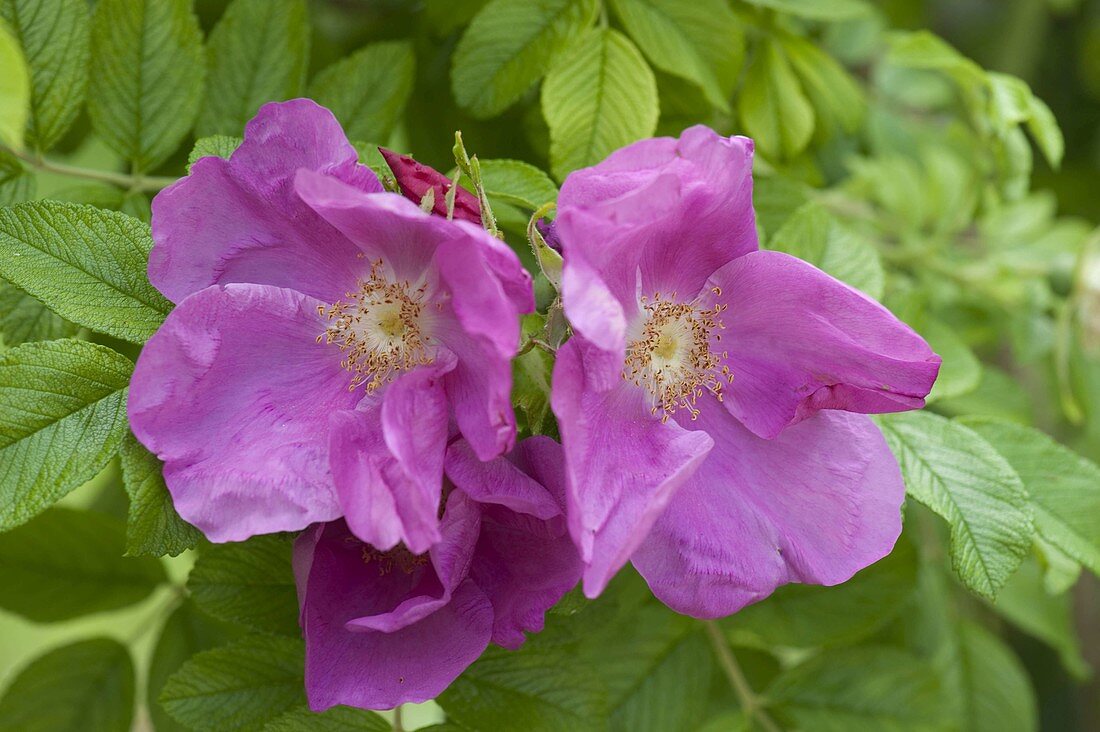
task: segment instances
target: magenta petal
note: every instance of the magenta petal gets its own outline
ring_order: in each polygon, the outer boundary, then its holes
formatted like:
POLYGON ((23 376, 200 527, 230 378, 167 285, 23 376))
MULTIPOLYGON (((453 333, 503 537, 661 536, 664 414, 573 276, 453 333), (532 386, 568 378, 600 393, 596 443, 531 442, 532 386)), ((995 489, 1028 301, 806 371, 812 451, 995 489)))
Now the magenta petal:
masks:
POLYGON ((128 401, 129 422, 136 436, 165 462, 164 476, 178 512, 213 541, 236 541, 257 534, 301 529, 313 522, 333 519, 341 513, 333 491, 328 456, 328 417, 332 411, 352 408, 361 395, 348 393, 348 374, 340 367, 338 354, 314 342, 325 328, 316 312, 318 301, 294 291, 259 285, 236 284, 205 289, 184 300, 145 346, 137 362, 128 401))
POLYGON ((736 260, 714 274, 709 284, 721 288, 721 296, 709 295, 729 308, 722 316, 725 327, 721 348, 727 349, 734 380, 726 392, 725 405, 754 433, 770 439, 787 426, 826 408, 865 413, 897 412, 921 407, 939 371, 940 359, 922 338, 875 301, 808 264, 783 253, 761 251, 736 260))
MULTIPOLYGON (((527 514, 545 521, 562 515, 564 506, 538 481, 511 460, 503 457, 487 461, 480 460, 466 440, 457 440, 448 447, 445 464, 447 476, 455 486, 478 503, 501 505, 514 512, 527 514)), ((528 439, 520 443, 510 457, 526 451, 528 439)), ((560 446, 557 451, 558 461, 562 458, 560 446)), ((560 482, 558 490, 563 490, 564 483, 560 482)), ((563 481, 564 474, 558 477, 563 481)))
POLYGON ((880 431, 867 416, 825 411, 790 428, 773 440, 758 438, 714 402, 703 409, 696 424, 714 437, 715 447, 689 481, 677 492, 632 560, 659 599, 678 612, 702 618, 722 617, 767 596, 779 585, 790 582, 836 585, 889 553, 901 531, 900 509, 905 494, 899 468, 880 431))
POLYGON ((603 392, 592 390, 579 357, 578 338, 572 339, 558 351, 553 377, 552 408, 558 419, 564 445, 568 479, 569 528, 585 562, 584 587, 589 598, 599 594, 616 571, 626 563, 670 499, 712 447, 714 441, 703 431, 687 431, 673 421, 663 422, 650 414, 641 389, 623 382, 619 387, 603 392))
POLYGON ((153 201, 152 231, 155 245, 150 255, 149 280, 174 303, 211 284, 241 282, 289 287, 331 303, 354 284, 356 248, 303 203, 292 188, 296 171, 306 169, 336 178, 362 191, 381 191, 380 183, 368 167, 357 164, 357 155, 330 112, 306 99, 264 105, 246 129, 244 141, 228 160, 214 157, 202 158, 192 166, 191 174, 159 193, 153 201))
POLYGON ((438 507, 442 489, 443 458, 448 434, 448 406, 441 379, 455 364, 452 358, 405 373, 383 389, 381 399, 374 399, 357 409, 334 413, 331 418, 331 464, 339 501, 351 529, 361 540, 386 551, 402 541, 415 555, 424 552, 439 539, 438 507))

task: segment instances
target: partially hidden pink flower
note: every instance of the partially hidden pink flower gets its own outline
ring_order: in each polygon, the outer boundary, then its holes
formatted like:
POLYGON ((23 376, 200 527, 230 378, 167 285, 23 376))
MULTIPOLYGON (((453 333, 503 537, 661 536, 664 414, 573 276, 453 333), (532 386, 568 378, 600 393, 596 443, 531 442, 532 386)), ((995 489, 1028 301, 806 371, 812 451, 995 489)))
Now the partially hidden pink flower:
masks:
POLYGON ((177 306, 138 358, 127 407, 135 436, 165 462, 164 476, 178 512, 214 541, 240 540, 255 534, 298 529, 342 516, 359 538, 384 551, 402 542, 420 553, 442 537, 439 516, 445 447, 454 433, 461 431, 479 457, 487 460, 508 451, 514 442, 510 361, 519 346, 519 314, 533 309, 532 283, 513 252, 478 226, 429 215, 398 194, 383 192, 376 176, 361 164, 332 114, 307 99, 265 105, 247 126, 243 143, 228 160, 207 156, 194 164, 189 175, 154 198, 149 280, 177 306))
POLYGON ((451 482, 442 518, 441 540, 419 557, 400 547, 385 553, 359 539, 342 521, 319 524, 302 533, 295 545, 294 563, 306 646, 306 688, 310 706, 317 712, 339 704, 380 710, 434 698, 485 650, 490 642, 515 650, 525 641, 524 633, 542 630, 545 612, 578 582, 581 566, 564 520, 564 480, 560 445, 546 437, 533 437, 522 441, 511 455, 483 463, 464 440, 452 444, 447 453, 447 474, 451 482))
POLYGON ((726 616, 787 582, 836 584, 889 552, 898 536, 904 488, 898 467, 878 429, 865 414, 921 408, 941 363, 924 340, 875 301, 803 261, 778 252, 759 251, 752 200, 752 142, 744 137, 722 138, 705 127, 693 127, 680 137, 645 140, 618 151, 597 166, 572 173, 562 187, 555 228, 564 252, 563 302, 576 335, 559 350, 553 378, 552 406, 558 418, 566 456, 570 529, 585 562, 584 587, 588 596, 596 596, 622 564, 631 560, 659 598, 675 610, 699 617, 726 616))

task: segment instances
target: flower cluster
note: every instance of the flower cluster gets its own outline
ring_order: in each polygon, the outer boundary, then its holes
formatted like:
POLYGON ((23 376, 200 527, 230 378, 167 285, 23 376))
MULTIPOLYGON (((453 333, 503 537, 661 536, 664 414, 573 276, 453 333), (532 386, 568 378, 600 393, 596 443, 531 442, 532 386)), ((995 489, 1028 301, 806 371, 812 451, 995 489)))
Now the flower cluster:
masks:
POLYGON ((218 543, 278 531, 299 531, 294 560, 307 653, 306 689, 315 710, 341 703, 376 709, 434 697, 491 643, 515 649, 578 579, 593 598, 626 562, 632 562, 659 598, 678 612, 700 617, 726 616, 787 582, 838 583, 889 552, 900 531, 901 476, 869 413, 920 408, 940 363, 922 339, 871 299, 794 257, 759 250, 752 204, 752 142, 695 127, 680 137, 641 141, 564 181, 552 236, 564 259, 560 294, 574 335, 557 351, 551 397, 563 444, 534 436, 516 443, 510 364, 520 345, 519 316, 534 309, 531 279, 510 247, 481 228, 478 200, 413 159, 383 150, 402 193, 388 192, 359 158, 330 112, 305 99, 261 108, 230 159, 207 157, 154 200, 150 281, 177 305, 139 357, 127 406, 135 435, 164 461, 164 478, 180 515, 218 543))

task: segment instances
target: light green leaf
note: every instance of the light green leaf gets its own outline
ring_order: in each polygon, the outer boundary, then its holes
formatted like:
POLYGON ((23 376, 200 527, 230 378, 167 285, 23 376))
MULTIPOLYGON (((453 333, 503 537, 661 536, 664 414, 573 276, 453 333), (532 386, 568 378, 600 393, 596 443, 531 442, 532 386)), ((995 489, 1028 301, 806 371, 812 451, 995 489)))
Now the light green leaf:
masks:
POLYGON ((299 96, 304 87, 309 58, 310 32, 309 16, 304 0, 233 0, 210 34, 207 45, 208 72, 204 102, 195 128, 198 136, 239 135, 246 122, 254 116, 262 104, 271 101, 280 101, 299 96))
POLYGON ((1028 130, 1052 167, 1058 168, 1063 158, 1065 145, 1064 137, 1055 117, 1047 104, 1033 95, 1030 100, 1030 115, 1026 123, 1028 130))
POLYGON ((953 729, 943 713, 943 694, 938 679, 932 668, 918 658, 898 649, 882 647, 858 647, 843 649, 820 655, 783 673, 767 690, 766 696, 782 715, 792 720, 794 728, 819 732, 850 732, 854 730, 875 730, 879 732, 929 732, 953 729))
POLYGON ((937 71, 947 74, 963 85, 969 87, 984 85, 987 76, 980 66, 964 56, 940 38, 928 31, 895 33, 889 40, 889 49, 885 60, 888 64, 904 68, 937 71))
POLYGON ((836 59, 805 38, 793 35, 784 35, 780 41, 816 112, 817 118, 823 122, 833 122, 843 130, 850 133, 859 129, 865 117, 867 105, 862 88, 836 59))
POLYGON ((322 713, 316 713, 306 709, 295 709, 286 713, 270 722, 263 728, 263 732, 391 732, 392 726, 388 721, 376 712, 343 706, 335 706, 322 713))
POLYGON ((343 125, 347 135, 353 139, 388 141, 405 108, 415 81, 415 55, 411 44, 405 40, 371 44, 321 71, 310 85, 309 96, 330 109, 343 125))
POLYGON ((28 523, 0 535, 0 606, 37 622, 55 622, 132 605, 147 597, 166 577, 163 567, 154 558, 131 559, 123 557, 125 529, 123 522, 107 514, 53 508, 28 523))
POLYGON ((14 346, 33 341, 52 340, 72 336, 78 331, 77 327, 54 314, 40 302, 13 285, 0 280, 0 337, 5 345, 14 346))
POLYGON ((973 352, 951 327, 934 318, 928 317, 921 322, 919 329, 935 353, 941 356, 943 360, 938 377, 928 397, 929 402, 945 398, 961 396, 974 390, 980 384, 982 373, 982 366, 973 352))
POLYGON ((36 187, 35 177, 23 165, 15 156, 4 150, 0 150, 0 207, 7 206, 27 200, 33 197, 36 187))
POLYGON ((185 550, 196 546, 201 537, 200 532, 181 518, 175 510, 162 475, 163 464, 136 440, 131 433, 123 439, 120 453, 124 485, 130 500, 126 538, 126 555, 131 556, 176 556, 185 550))
POLYGON ((875 298, 882 297, 885 280, 885 272, 878 252, 873 245, 839 222, 820 204, 810 201, 794 212, 768 242, 768 249, 785 252, 817 266, 824 271, 875 298))
POLYGON ((292 542, 278 535, 254 537, 246 542, 204 546, 188 580, 188 587, 197 606, 215 618, 244 625, 258 630, 295 636, 299 635, 297 598, 291 561, 292 542))
POLYGON ((544 0, 536 4, 526 0, 492 0, 474 18, 466 30, 453 55, 451 73, 452 90, 458 105, 478 118, 493 117, 511 106, 543 76, 551 66, 557 52, 594 23, 599 5, 598 0, 544 0))
POLYGON ((558 194, 558 188, 546 173, 534 166, 518 160, 498 159, 479 160, 483 186, 490 199, 522 207, 532 211, 544 204, 556 201, 558 194))
POLYGON ((961 580, 979 595, 992 599, 1020 564, 1030 547, 1033 528, 1027 504, 1027 494, 1020 478, 1009 463, 975 432, 961 424, 927 412, 913 412, 876 418, 900 464, 908 494, 942 516, 950 525, 952 563, 961 580))
POLYGON ((169 678, 159 697, 161 704, 178 722, 197 732, 249 732, 263 729, 266 724, 293 709, 305 706, 303 671, 304 665, 304 649, 301 640, 276 636, 258 635, 244 637, 225 646, 202 652, 194 656, 169 678))
POLYGON ((613 30, 602 29, 590 32, 567 52, 551 70, 543 86, 541 101, 543 114, 549 126, 551 141, 550 156, 553 172, 559 180, 575 169, 595 164, 620 147, 653 134, 659 113, 655 77, 636 47, 624 36, 613 30))
POLYGON ((816 20, 831 21, 846 20, 867 15, 873 12, 873 6, 864 0, 745 0, 751 4, 761 7, 769 8, 801 17, 816 20))
POLYGON ((93 14, 92 33, 92 61, 88 109, 93 128, 114 151, 133 164, 135 171, 151 170, 175 151, 194 123, 202 97, 205 68, 201 31, 191 8, 191 0, 98 0, 93 14))
POLYGON ((0 22, 0 68, 4 69, 4 73, 0 77, 0 142, 16 149, 21 149, 23 145, 24 131, 29 112, 31 89, 30 75, 19 42, 10 31, 6 23, 0 22))
POLYGON ((1020 476, 1027 491, 1036 530, 1041 537, 1100 576, 1100 467, 1036 429, 1016 424, 984 418, 964 418, 961 422, 975 431, 998 451, 1020 476))
POLYGON ((725 112, 730 110, 729 99, 744 56, 744 37, 738 20, 725 0, 696 0, 686 3, 679 0, 612 0, 611 5, 628 33, 657 68, 693 82, 699 86, 709 103, 725 112))
POLYGON ((0 732, 129 732, 133 713, 135 679, 133 665, 127 649, 116 641, 104 638, 94 638, 58 648, 36 659, 19 673, 0 702, 0 732))
POLYGON ((18 526, 99 473, 115 454, 126 430, 125 397, 133 365, 128 359, 105 347, 81 341, 63 340, 23 344, 0 354, 0 532, 18 526))
POLYGON ((148 225, 121 213, 97 209, 91 206, 50 201, 35 201, 0 210, 0 275, 38 299, 59 315, 79 325, 135 343, 144 343, 160 325, 173 305, 149 284, 146 273, 148 258, 152 243, 148 225))
POLYGON ((965 415, 984 416, 1021 423, 1030 423, 1032 419, 1032 409, 1028 395, 1017 381, 1003 371, 985 364, 981 370, 981 378, 976 388, 957 397, 945 398, 936 402, 937 410, 951 416, 961 416, 965 415))
POLYGON ((748 72, 740 93, 738 108, 747 133, 754 139, 759 150, 768 158, 793 158, 808 145, 813 133, 815 121, 813 108, 802 89, 787 57, 781 46, 776 41, 766 40, 759 45, 754 62, 748 72))
POLYGON ((745 607, 722 625, 733 643, 765 649, 780 646, 805 648, 849 643, 873 633, 898 614, 904 607, 916 584, 917 560, 912 544, 903 536, 890 555, 858 573, 848 581, 834 587, 795 584, 779 587, 767 600, 745 607))
POLYGON ((203 157, 219 157, 227 160, 243 141, 243 138, 223 135, 208 136, 197 139, 188 157, 188 173, 197 160, 203 157))
POLYGON ((1020 661, 1002 641, 984 628, 972 622, 964 622, 957 628, 960 636, 959 657, 962 684, 961 695, 964 711, 963 728, 969 732, 1033 732, 1038 729, 1036 697, 1026 671, 1020 661))

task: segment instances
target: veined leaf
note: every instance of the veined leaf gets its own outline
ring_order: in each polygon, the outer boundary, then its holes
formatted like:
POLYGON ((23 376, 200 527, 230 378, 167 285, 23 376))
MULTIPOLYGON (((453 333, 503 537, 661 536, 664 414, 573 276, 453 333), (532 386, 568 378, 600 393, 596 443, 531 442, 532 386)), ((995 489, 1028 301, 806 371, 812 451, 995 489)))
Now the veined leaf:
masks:
POLYGON ((123 440, 120 453, 124 485, 130 500, 126 539, 126 555, 131 556, 176 556, 185 550, 196 546, 202 534, 179 516, 174 507, 162 475, 163 464, 129 433, 123 440))
POLYGON ((850 133, 858 130, 866 114, 867 106, 862 88, 835 58, 822 50, 812 42, 800 36, 784 35, 781 42, 793 69, 801 80, 803 88, 813 105, 817 118, 824 122, 834 122, 841 129, 850 133))
POLYGON ((533 211, 544 204, 556 201, 558 194, 558 188, 546 173, 532 165, 518 160, 498 159, 479 160, 483 186, 488 196, 492 199, 501 201, 533 211))
POLYGON ((50 201, 35 201, 0 210, 0 275, 43 302, 57 314, 79 325, 135 343, 143 343, 157 329, 173 306, 149 282, 146 275, 148 256, 152 243, 148 225, 121 213, 97 209, 91 206, 50 201))
POLYGON ((224 135, 214 135, 197 139, 188 157, 188 173, 197 160, 203 157, 213 156, 228 159, 242 142, 244 138, 224 135))
POLYGON ((348 136, 353 139, 388 141, 404 110, 415 81, 415 55, 408 41, 392 41, 371 44, 321 71, 310 85, 309 95, 319 103, 329 108, 343 125, 348 136))
POLYGON ((0 67, 5 70, 0 79, 0 142, 21 150, 23 143, 25 126, 30 104, 30 77, 24 57, 18 41, 9 30, 6 23, 0 22, 0 67))
POLYGON ((0 280, 0 337, 5 345, 10 347, 33 341, 52 340, 72 336, 78 331, 78 327, 55 315, 40 302, 13 285, 0 280))
POLYGON ((18 159, 6 151, 0 149, 0 206, 7 206, 27 200, 33 197, 36 186, 36 181, 34 175, 28 171, 18 159))
POLYGON ((101 471, 115 454, 126 430, 125 395, 133 365, 128 359, 105 347, 73 339, 24 344, 0 354, 0 532, 22 524, 101 471))
POLYGON ((872 12, 873 8, 866 0, 745 0, 751 4, 776 10, 809 19, 829 21, 845 20, 866 15, 872 12))
POLYGON ((962 686, 961 693, 964 715, 962 728, 970 732, 1033 732, 1038 729, 1037 706, 1035 695, 1026 671, 1020 661, 1003 642, 984 628, 972 622, 963 622, 958 628, 960 638, 959 649, 962 686))
POLYGON ((790 158, 801 152, 808 144, 813 134, 815 118, 812 106, 804 93, 784 51, 777 41, 764 41, 759 46, 756 57, 741 89, 738 110, 746 129, 764 155, 770 158, 790 158))
POLYGON ((263 732, 391 732, 392 724, 376 712, 343 706, 337 706, 320 713, 313 712, 308 709, 294 709, 271 721, 263 728, 263 732))
POLYGON ((549 126, 551 140, 550 157, 554 174, 561 179, 575 169, 597 163, 616 149, 653 134, 659 113, 655 77, 636 47, 617 31, 604 29, 591 32, 568 51, 552 69, 543 86, 541 100, 543 113, 549 126))

